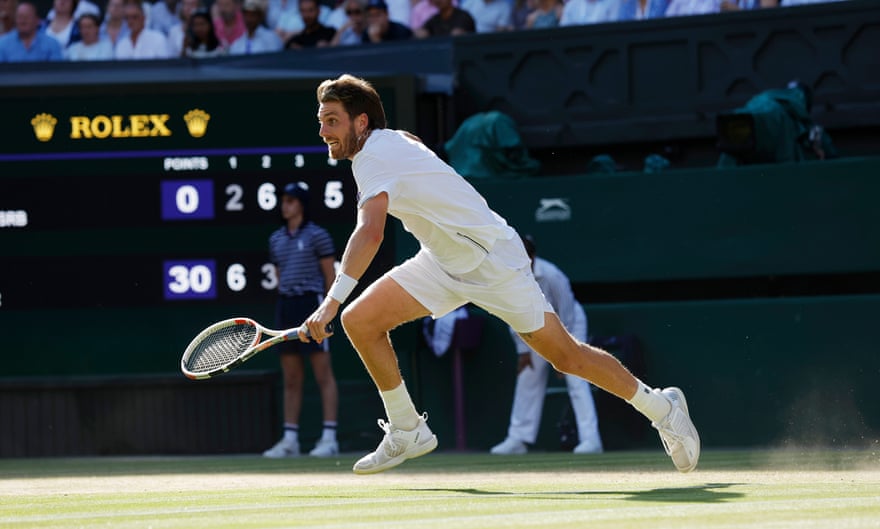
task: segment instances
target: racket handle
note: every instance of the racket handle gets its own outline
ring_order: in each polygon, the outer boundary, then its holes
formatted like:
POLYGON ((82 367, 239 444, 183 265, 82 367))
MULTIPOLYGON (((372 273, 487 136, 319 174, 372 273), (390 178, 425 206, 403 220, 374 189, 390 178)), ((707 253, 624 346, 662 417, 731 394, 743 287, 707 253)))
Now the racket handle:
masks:
MULTIPOLYGON (((325 332, 328 334, 332 334, 334 331, 334 327, 332 323, 332 322, 327 324, 325 328, 325 332)), ((310 333, 307 327, 303 326, 303 328, 307 337, 311 339, 312 338, 310 333)), ((293 331, 292 335, 298 333, 299 328, 293 331)))

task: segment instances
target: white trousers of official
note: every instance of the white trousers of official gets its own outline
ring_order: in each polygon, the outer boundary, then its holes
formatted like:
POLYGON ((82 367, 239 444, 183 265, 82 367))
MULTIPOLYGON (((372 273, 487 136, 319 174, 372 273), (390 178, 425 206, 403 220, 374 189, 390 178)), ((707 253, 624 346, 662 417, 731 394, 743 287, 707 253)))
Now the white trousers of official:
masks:
MULTIPOLYGON (((542 357, 534 351, 530 351, 532 366, 524 369, 517 377, 508 433, 508 437, 530 444, 534 443, 538 435, 551 365, 542 357)), ((590 384, 586 381, 574 375, 565 375, 569 396, 576 421, 580 444, 585 442, 601 451, 602 444, 599 432, 597 414, 590 384)))

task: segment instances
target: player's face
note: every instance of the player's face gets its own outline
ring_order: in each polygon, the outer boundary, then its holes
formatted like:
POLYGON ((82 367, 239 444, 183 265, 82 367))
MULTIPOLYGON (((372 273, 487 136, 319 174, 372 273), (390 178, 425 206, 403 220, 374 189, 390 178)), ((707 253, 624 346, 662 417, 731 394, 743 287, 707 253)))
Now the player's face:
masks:
POLYGON ((318 118, 320 125, 319 134, 327 145, 330 158, 337 160, 350 159, 356 154, 359 147, 358 142, 358 135, 354 122, 349 117, 342 104, 338 102, 320 103, 318 114, 318 118))

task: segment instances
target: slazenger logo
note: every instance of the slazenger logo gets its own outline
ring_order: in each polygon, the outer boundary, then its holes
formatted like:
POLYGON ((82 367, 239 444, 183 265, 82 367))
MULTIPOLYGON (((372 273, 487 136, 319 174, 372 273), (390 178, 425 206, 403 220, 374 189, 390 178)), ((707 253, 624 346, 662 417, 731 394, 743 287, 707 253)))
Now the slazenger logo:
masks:
POLYGON ((567 199, 559 198, 541 198, 540 205, 535 212, 535 221, 540 222, 567 221, 571 219, 571 209, 567 202, 567 199))
MULTIPOLYGON (((128 115, 73 116, 69 117, 70 129, 69 137, 74 140, 89 139, 165 137, 173 135, 168 123, 170 118, 169 114, 132 114, 128 115)), ((182 116, 191 137, 199 138, 205 135, 210 117, 208 113, 199 109, 193 109, 182 116)), ((44 113, 35 116, 31 121, 36 138, 42 142, 50 142, 56 131, 57 119, 50 114, 44 113)))

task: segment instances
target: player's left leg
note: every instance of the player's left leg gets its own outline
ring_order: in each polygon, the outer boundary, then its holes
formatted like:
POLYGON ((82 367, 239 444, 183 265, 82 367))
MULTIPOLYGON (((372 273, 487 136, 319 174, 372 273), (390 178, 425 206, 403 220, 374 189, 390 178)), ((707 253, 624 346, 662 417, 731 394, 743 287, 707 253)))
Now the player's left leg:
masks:
POLYGON ((379 426, 386 433, 378 448, 355 463, 353 469, 355 473, 366 474, 380 472, 398 465, 406 460, 423 455, 437 447, 437 438, 427 426, 426 416, 417 413, 401 377, 396 354, 391 344, 389 332, 403 323, 426 316, 430 313, 424 306, 392 279, 386 275, 375 282, 342 312, 341 320, 346 333, 380 392, 389 422, 379 419, 379 426))
POLYGON ((546 358, 557 370, 588 380, 597 386, 625 400, 650 419, 653 425, 659 432, 665 448, 679 471, 688 472, 696 467, 700 453, 700 442, 698 433, 691 420, 683 393, 677 388, 651 389, 636 378, 613 356, 605 351, 574 339, 563 326, 555 314, 547 312, 543 327, 535 331, 519 334, 533 349, 546 358))

